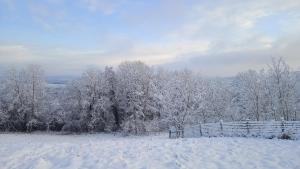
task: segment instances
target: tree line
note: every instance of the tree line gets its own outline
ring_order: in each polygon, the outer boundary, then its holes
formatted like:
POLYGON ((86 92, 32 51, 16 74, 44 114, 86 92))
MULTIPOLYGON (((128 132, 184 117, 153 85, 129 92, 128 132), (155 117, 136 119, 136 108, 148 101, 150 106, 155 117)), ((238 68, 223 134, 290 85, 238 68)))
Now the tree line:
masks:
POLYGON ((31 65, 24 69, 13 68, 8 71, 0 86, 0 131, 12 131, 29 132, 38 130, 43 131, 86 132, 104 132, 121 131, 132 134, 142 134, 148 131, 161 131, 173 126, 180 129, 189 124, 215 122, 221 120, 225 121, 258 120, 278 120, 282 118, 286 120, 299 120, 300 107, 299 102, 299 87, 297 87, 296 73, 292 71, 282 58, 274 58, 265 70, 256 71, 252 70, 240 73, 232 78, 208 78, 189 70, 166 70, 162 68, 150 67, 139 61, 121 63, 117 68, 107 67, 103 70, 99 69, 88 69, 78 78, 69 82, 63 87, 49 87, 45 80, 45 76, 41 67, 36 65, 31 65))

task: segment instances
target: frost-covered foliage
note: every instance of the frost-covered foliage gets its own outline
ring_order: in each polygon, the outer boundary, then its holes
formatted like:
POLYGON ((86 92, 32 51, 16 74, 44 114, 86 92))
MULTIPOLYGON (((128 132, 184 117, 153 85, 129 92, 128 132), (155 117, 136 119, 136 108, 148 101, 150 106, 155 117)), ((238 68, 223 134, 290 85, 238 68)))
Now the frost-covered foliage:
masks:
POLYGON ((39 129, 44 127, 40 125, 44 120, 43 115, 45 111, 45 82, 43 78, 43 72, 40 67, 35 65, 31 65, 25 69, 19 70, 13 68, 7 72, 7 76, 2 85, 1 96, 1 112, 2 116, 1 119, 5 119, 4 121, 2 120, 2 126, 6 126, 1 130, 16 131, 31 131, 31 129, 35 128, 39 129))
POLYGON ((234 87, 235 99, 236 99, 234 104, 237 108, 239 113, 244 116, 241 118, 247 118, 255 120, 273 120, 271 119, 280 120, 283 116, 284 120, 296 120, 300 110, 297 107, 297 100, 299 101, 299 96, 297 99, 296 93, 296 76, 290 69, 286 63, 280 58, 278 59, 273 59, 272 63, 267 71, 262 70, 258 72, 251 70, 247 72, 241 73, 237 76, 234 87))
POLYGON ((83 73, 83 75, 78 79, 72 82, 66 87, 66 91, 65 96, 63 100, 63 104, 64 112, 66 113, 65 120, 69 127, 64 127, 63 130, 70 130, 71 126, 75 126, 79 125, 81 129, 75 130, 79 132, 94 131, 112 131, 115 127, 115 118, 113 113, 110 108, 112 105, 110 96, 111 92, 109 88, 108 79, 109 77, 104 74, 109 72, 106 71, 104 72, 94 69, 90 69, 83 73))
POLYGON ((146 65, 140 62, 125 62, 120 64, 117 71, 117 91, 116 91, 119 109, 120 113, 122 116, 122 127, 125 131, 136 134, 146 132, 146 121, 152 120, 157 118, 159 112, 157 111, 156 102, 156 98, 155 87, 153 81, 153 73, 151 69, 146 65))
POLYGON ((169 115, 168 116, 168 121, 178 129, 182 129, 187 122, 191 120, 190 118, 191 116, 197 108, 196 103, 197 105, 197 94, 202 94, 197 91, 198 86, 197 85, 197 81, 198 79, 194 77, 193 73, 187 70, 182 70, 184 71, 177 71, 173 73, 172 74, 166 85, 166 93, 163 100, 164 102, 164 112, 169 115))
MULTIPOLYGON (((221 119, 225 121, 238 121, 247 119, 254 120, 278 120, 282 117, 286 120, 299 120, 300 106, 300 94, 299 83, 297 84, 297 73, 292 72, 285 62, 280 58, 272 61, 267 70, 256 71, 252 70, 240 73, 234 78, 207 78, 189 70, 179 70, 173 71, 150 67, 141 62, 123 62, 117 68, 107 67, 103 70, 95 69, 90 69, 86 71, 78 78, 71 81, 63 87, 49 87, 45 84, 43 72, 39 66, 31 66, 23 70, 12 69, 7 72, 6 77, 0 86, 0 130, 5 131, 21 131, 46 130, 70 132, 100 132, 123 131, 130 134, 142 134, 148 131, 157 131, 164 130, 172 126, 181 129, 187 124, 194 124, 212 122, 216 122, 221 119)), ((298 74, 298 83, 300 78, 298 74)))

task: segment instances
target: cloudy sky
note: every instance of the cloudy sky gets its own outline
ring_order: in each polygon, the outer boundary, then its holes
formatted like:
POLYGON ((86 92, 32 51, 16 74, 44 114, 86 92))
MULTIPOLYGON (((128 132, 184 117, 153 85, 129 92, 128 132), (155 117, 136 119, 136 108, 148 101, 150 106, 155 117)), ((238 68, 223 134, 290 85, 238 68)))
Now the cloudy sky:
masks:
POLYGON ((116 65, 125 60, 140 60, 150 65, 162 65, 169 68, 189 68, 210 76, 229 76, 248 69, 259 69, 266 66, 270 61, 272 57, 282 56, 294 70, 300 70, 300 0, 253 0, 249 1, 219 0, 102 0, 0 0, 0 71, 12 66, 20 66, 33 63, 42 65, 48 75, 75 75, 90 67, 102 67, 106 65, 116 65))

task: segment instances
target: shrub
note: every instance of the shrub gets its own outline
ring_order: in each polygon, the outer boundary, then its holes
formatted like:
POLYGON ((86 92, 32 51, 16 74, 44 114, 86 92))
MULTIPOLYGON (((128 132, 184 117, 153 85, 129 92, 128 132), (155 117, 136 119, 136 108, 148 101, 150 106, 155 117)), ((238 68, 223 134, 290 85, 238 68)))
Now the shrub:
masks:
POLYGON ((47 129, 47 125, 46 124, 35 119, 32 119, 34 120, 30 120, 26 125, 26 128, 28 132, 37 131, 37 130, 39 131, 43 131, 47 129))
POLYGON ((81 128, 80 121, 78 120, 76 121, 74 121, 66 123, 62 128, 62 131, 66 133, 80 133, 82 131, 81 128))
POLYGON ((56 119, 53 119, 49 124, 49 130, 54 131, 61 131, 64 125, 65 125, 63 121, 60 121, 56 119))
POLYGON ((292 138, 292 134, 290 133, 283 133, 277 137, 280 139, 291 140, 292 138))

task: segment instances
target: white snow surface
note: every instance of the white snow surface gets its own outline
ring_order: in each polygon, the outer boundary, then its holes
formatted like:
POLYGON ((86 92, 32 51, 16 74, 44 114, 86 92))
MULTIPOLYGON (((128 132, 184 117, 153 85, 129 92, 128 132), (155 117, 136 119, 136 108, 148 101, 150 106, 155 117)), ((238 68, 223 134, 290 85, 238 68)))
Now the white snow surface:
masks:
POLYGON ((215 138, 196 138, 168 139, 167 135, 155 136, 128 136, 130 137, 114 136, 109 134, 79 135, 27 134, 0 134, 0 169, 89 169, 100 168, 107 169, 121 169, 125 168, 136 169, 145 169, 149 168, 156 169, 166 168, 175 169, 179 168, 186 169, 252 169, 256 168, 263 169, 300 169, 300 141, 259 139, 253 138, 237 138, 223 137, 215 138))

